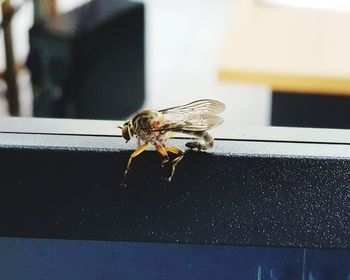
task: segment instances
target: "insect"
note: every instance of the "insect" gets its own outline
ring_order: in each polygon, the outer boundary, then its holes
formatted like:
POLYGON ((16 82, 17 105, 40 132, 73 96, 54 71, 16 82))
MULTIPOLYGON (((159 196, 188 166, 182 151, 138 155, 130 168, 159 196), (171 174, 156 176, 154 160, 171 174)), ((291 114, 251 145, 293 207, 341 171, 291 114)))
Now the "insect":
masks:
POLYGON ((138 148, 130 155, 124 175, 122 185, 126 186, 126 178, 130 168, 132 160, 143 152, 149 145, 153 145, 158 153, 162 156, 162 167, 170 160, 168 153, 172 153, 176 156, 172 161, 172 170, 168 181, 171 181, 177 165, 184 157, 184 152, 180 149, 174 146, 170 146, 166 145, 166 141, 177 133, 185 133, 196 137, 198 141, 189 142, 185 144, 189 149, 206 150, 213 147, 214 139, 207 131, 221 124, 223 119, 216 115, 225 110, 225 105, 220 101, 208 99, 202 99, 185 105, 173 107, 161 110, 157 110, 145 109, 134 116, 131 120, 124 123, 123 127, 118 127, 122 129, 122 135, 127 143, 132 137, 136 137, 138 141, 138 148))

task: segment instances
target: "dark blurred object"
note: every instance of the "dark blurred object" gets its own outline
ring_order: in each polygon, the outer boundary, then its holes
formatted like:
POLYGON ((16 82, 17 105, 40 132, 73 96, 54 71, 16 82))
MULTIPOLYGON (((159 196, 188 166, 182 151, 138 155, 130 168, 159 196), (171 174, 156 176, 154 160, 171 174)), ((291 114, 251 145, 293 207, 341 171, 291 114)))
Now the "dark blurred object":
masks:
POLYGON ((12 18, 16 11, 16 10, 11 4, 10 0, 6 0, 1 4, 2 16, 3 20, 1 24, 4 32, 4 40, 6 60, 6 69, 4 75, 4 79, 7 86, 7 90, 6 95, 8 104, 8 108, 10 115, 15 116, 19 115, 18 87, 17 82, 17 74, 13 50, 12 37, 11 22, 12 18))
POLYGON ((139 109, 143 102, 145 93, 144 46, 144 5, 138 2, 105 0, 94 0, 66 14, 60 14, 47 20, 42 15, 36 5, 35 9, 37 10, 33 27, 30 31, 30 52, 27 63, 32 75, 34 98, 34 116, 43 117, 92 118, 101 119, 122 119, 139 109))
POLYGON ((311 94, 277 92, 273 91, 273 97, 271 119, 271 125, 274 126, 309 127, 324 128, 335 128, 350 129, 350 124, 349 120, 350 112, 349 110, 350 106, 350 100, 349 96, 343 95, 311 94))

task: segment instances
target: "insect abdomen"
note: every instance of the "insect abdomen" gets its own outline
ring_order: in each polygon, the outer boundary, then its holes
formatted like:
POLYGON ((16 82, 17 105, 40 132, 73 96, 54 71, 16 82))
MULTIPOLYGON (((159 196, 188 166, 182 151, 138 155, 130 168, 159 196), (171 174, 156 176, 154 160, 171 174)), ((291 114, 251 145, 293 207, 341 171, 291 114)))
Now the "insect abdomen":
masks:
POLYGON ((214 145, 214 139, 208 132, 204 131, 200 131, 198 132, 191 132, 193 133, 185 132, 187 133, 198 137, 204 140, 204 142, 195 141, 186 143, 186 145, 188 148, 201 150, 206 150, 213 147, 214 145))

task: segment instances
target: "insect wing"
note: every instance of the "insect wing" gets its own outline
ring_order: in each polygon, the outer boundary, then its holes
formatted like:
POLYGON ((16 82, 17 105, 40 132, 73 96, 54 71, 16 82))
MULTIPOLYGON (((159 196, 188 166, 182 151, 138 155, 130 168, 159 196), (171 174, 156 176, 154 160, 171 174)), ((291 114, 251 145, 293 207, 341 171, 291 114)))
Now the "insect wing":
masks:
POLYGON ((185 105, 173 107, 165 109, 158 111, 160 112, 168 114, 170 113, 175 114, 188 114, 192 113, 199 114, 199 113, 206 114, 216 114, 220 113, 225 110, 225 105, 221 102, 216 100, 206 99, 202 99, 204 100, 199 100, 189 103, 185 105))
POLYGON ((216 115, 224 110, 225 106, 222 102, 214 100, 204 99, 206 100, 200 100, 181 106, 174 107, 158 111, 163 114, 165 120, 164 125, 162 128, 163 130, 183 132, 198 131, 205 131, 215 127, 219 125, 223 122, 222 118, 216 115))

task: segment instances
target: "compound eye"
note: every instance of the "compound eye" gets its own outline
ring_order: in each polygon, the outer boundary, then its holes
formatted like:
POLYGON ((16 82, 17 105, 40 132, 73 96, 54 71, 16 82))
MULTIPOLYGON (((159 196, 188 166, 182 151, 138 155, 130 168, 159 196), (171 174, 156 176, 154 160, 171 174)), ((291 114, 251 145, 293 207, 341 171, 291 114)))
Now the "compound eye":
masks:
POLYGON ((129 132, 128 125, 124 125, 122 129, 122 134, 123 138, 126 140, 127 143, 130 139, 130 135, 129 132))

